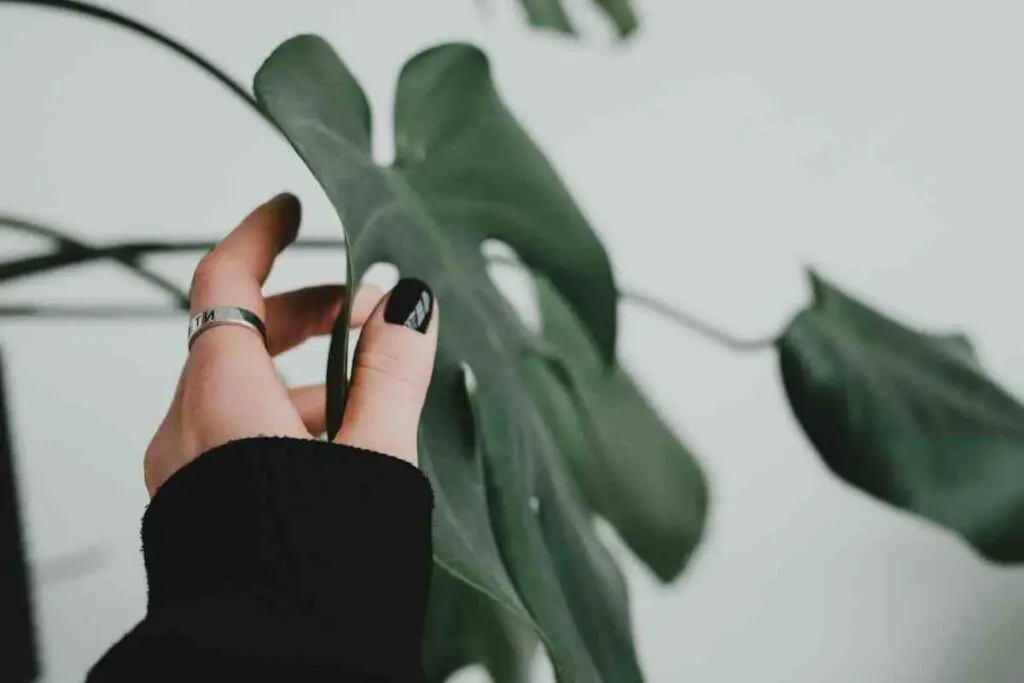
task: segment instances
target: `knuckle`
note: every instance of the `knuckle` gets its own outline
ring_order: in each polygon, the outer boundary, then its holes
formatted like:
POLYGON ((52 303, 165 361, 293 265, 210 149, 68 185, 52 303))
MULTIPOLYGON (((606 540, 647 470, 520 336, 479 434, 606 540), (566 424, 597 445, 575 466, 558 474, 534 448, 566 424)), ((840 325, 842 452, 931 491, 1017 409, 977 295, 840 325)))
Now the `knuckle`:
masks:
POLYGON ((412 368, 408 359, 402 358, 383 350, 365 350, 360 353, 356 363, 356 370, 353 374, 353 382, 368 383, 380 381, 385 382, 392 386, 413 392, 413 395, 422 395, 427 389, 422 378, 412 368))
POLYGON ((193 272, 190 293, 209 288, 216 280, 229 278, 240 271, 240 264, 231 255, 214 248, 202 257, 193 272))
POLYGON ((193 273, 190 289, 190 293, 192 294, 209 286, 218 267, 218 263, 221 259, 215 250, 211 250, 202 257, 196 267, 193 273))

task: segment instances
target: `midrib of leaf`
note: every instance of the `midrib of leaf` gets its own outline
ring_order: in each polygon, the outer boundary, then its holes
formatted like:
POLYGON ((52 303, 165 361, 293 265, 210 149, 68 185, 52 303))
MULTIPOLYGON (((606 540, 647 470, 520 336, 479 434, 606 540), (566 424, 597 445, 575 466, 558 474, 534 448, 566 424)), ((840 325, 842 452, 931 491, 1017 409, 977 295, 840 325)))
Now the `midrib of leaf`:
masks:
MULTIPOLYGON (((336 143, 345 148, 360 162, 359 169, 370 168, 380 169, 381 168, 374 160, 371 154, 357 145, 347 138, 332 129, 327 127, 318 119, 308 117, 296 116, 294 122, 312 129, 326 136, 336 143)), ((290 145, 299 152, 305 162, 306 156, 302 151, 297 149, 298 145, 289 136, 285 135, 290 145)), ((346 178, 355 176, 353 174, 349 174, 346 178)))
POLYGON ((505 203, 491 202, 484 200, 473 200, 450 197, 429 198, 430 204, 440 209, 463 209, 469 212, 478 212, 498 218, 507 218, 528 229, 532 229, 533 226, 528 216, 520 212, 518 208, 505 203))
MULTIPOLYGON (((434 253, 438 254, 448 278, 443 282, 471 282, 470 276, 466 271, 464 262, 455 255, 446 235, 424 201, 399 172, 391 172, 386 168, 377 167, 385 175, 396 195, 395 201, 405 201, 414 211, 413 215, 422 217, 427 224, 418 232, 427 236, 438 249, 434 253)), ((487 338, 496 354, 504 358, 506 362, 514 361, 518 357, 510 350, 512 346, 504 343, 498 331, 492 322, 493 311, 489 314, 490 306, 485 306, 480 297, 483 288, 452 288, 457 291, 470 303, 476 318, 485 329, 487 338)), ((496 299, 502 303, 502 310, 508 320, 512 321, 513 327, 522 325, 499 292, 496 299)), ((490 283, 489 277, 486 273, 486 262, 482 255, 478 255, 477 260, 484 278, 490 283)))

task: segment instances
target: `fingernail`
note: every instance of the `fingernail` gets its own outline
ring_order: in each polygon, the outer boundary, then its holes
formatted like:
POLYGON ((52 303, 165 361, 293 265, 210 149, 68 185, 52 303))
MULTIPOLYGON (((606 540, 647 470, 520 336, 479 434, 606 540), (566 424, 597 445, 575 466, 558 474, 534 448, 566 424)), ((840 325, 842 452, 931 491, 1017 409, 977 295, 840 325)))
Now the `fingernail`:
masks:
POLYGON ((265 202, 266 205, 281 209, 290 213, 301 211, 301 203, 297 196, 289 192, 283 192, 275 196, 265 202))
POLYGON ((384 318, 386 322, 405 326, 425 334, 429 326, 432 317, 433 303, 433 294, 430 288, 423 282, 416 278, 402 278, 392 290, 384 312, 384 318))
POLYGON ((276 211, 284 218, 284 225, 288 228, 281 232, 282 240, 281 249, 288 245, 297 237, 302 211, 301 202, 297 196, 289 192, 282 192, 266 202, 267 206, 276 211))

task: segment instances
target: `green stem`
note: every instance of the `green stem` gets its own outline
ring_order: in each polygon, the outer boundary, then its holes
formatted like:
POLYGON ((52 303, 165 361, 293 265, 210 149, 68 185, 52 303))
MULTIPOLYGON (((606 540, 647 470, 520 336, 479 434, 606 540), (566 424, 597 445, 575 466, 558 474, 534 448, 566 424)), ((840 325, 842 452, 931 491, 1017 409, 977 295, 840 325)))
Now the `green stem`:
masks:
MULTIPOLYGON (((757 339, 743 339, 721 330, 652 296, 619 288, 620 299, 634 304, 658 314, 701 336, 707 340, 731 351, 744 353, 760 351, 772 347, 775 341, 773 337, 757 339)), ((488 256, 490 262, 522 268, 529 267, 516 259, 503 256, 488 256)))

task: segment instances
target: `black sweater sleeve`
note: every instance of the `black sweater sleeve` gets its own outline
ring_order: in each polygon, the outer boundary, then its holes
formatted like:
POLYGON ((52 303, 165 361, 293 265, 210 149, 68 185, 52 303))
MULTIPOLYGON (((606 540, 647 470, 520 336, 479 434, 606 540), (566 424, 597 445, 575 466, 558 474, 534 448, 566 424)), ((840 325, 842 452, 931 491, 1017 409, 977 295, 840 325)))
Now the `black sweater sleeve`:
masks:
POLYGON ((234 441, 206 452, 170 477, 149 503, 142 521, 142 546, 148 582, 147 616, 106 652, 89 672, 87 683, 190 681, 398 682, 421 681, 420 648, 432 562, 431 525, 433 498, 428 480, 415 466, 385 454, 326 442, 279 437, 259 437, 234 441))

